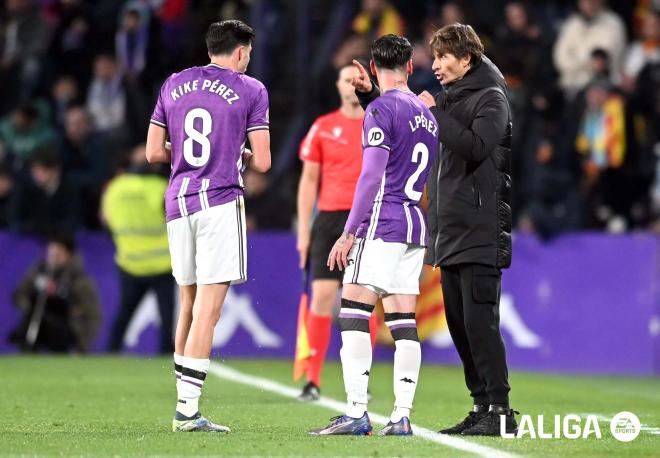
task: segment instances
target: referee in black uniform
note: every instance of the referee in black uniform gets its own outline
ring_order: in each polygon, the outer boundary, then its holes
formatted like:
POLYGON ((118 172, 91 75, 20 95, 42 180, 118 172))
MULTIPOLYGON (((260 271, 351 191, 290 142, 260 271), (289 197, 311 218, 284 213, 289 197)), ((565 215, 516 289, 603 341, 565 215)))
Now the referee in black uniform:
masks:
MULTIPOLYGON (((426 263, 442 267, 442 286, 448 327, 463 364, 467 387, 473 400, 473 408, 462 422, 439 432, 446 434, 500 436, 500 417, 504 416, 507 433, 515 432, 517 428, 513 410, 509 406, 509 385, 505 350, 499 327, 499 307, 501 284, 501 269, 509 267, 511 262, 511 209, 510 205, 511 117, 504 79, 500 71, 483 53, 483 45, 471 25, 451 24, 435 32, 430 44, 434 57, 433 70, 445 91, 434 97, 426 91, 419 96, 435 115, 439 128, 440 150, 428 180, 428 208, 429 240, 426 263)), ((378 95, 378 90, 368 79, 365 71, 353 82, 363 107, 378 95)))

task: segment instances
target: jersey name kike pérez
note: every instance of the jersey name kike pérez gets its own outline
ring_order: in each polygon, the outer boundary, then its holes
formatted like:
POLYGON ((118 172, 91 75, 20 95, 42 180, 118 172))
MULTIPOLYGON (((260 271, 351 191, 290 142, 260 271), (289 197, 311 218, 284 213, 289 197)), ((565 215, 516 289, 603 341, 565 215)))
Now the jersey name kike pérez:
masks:
MULTIPOLYGON (((224 84, 221 84, 219 79, 212 81, 204 78, 201 83, 201 90, 204 91, 215 94, 223 99, 230 105, 237 100, 241 98, 235 91, 224 84)), ((170 95, 173 101, 176 101, 180 98, 190 93, 200 90, 200 80, 196 79, 191 81, 187 81, 171 90, 170 95)))

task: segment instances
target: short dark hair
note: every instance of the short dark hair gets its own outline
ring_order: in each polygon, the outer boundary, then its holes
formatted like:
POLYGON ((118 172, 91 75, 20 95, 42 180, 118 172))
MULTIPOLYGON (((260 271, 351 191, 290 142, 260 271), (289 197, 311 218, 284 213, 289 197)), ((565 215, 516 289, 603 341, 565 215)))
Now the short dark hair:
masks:
POLYGON ((39 118, 39 114, 38 110, 35 105, 29 102, 27 102, 18 106, 15 110, 16 113, 18 113, 26 118, 30 121, 33 121, 39 118))
POLYGON ((255 37, 255 32, 251 27, 239 20, 225 20, 218 22, 212 23, 209 27, 206 34, 206 43, 208 51, 211 55, 226 55, 232 53, 239 45, 249 45, 255 37))
POLYGON ((407 62, 411 60, 413 51, 413 47, 407 38, 393 34, 389 34, 381 37, 374 41, 371 48, 372 57, 377 67, 385 69, 399 69, 406 66, 407 62))
POLYGON ((61 160, 59 154, 54 150, 50 148, 42 148, 35 152, 31 160, 31 165, 35 165, 40 166, 46 169, 55 169, 61 167, 61 160))
POLYGON ((75 240, 73 234, 68 231, 60 230, 54 230, 49 233, 47 237, 47 243, 50 244, 52 243, 57 244, 65 248, 68 253, 72 255, 76 253, 76 245, 75 240))
POLYGON ((459 60, 469 55, 471 56, 471 64, 481 59, 484 52, 484 47, 479 37, 471 26, 465 24, 456 23, 447 25, 436 31, 431 39, 429 44, 434 55, 454 54, 459 60))
POLYGON ((609 62, 610 55, 609 55, 608 51, 602 48, 597 48, 591 51, 591 58, 596 58, 604 60, 609 62))

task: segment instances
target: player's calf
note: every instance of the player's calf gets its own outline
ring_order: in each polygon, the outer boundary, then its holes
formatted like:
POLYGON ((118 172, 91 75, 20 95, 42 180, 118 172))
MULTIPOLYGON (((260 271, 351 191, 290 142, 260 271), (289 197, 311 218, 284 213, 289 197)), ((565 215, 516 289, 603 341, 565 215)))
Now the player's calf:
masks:
POLYGON ((339 320, 342 338, 342 347, 340 352, 345 388, 347 395, 347 415, 354 418, 361 418, 367 410, 368 398, 368 384, 372 361, 372 351, 369 324, 369 320, 374 309, 373 305, 346 299, 342 299, 339 320))
POLYGON ((210 364, 210 359, 201 359, 186 357, 182 357, 182 364, 181 377, 177 386, 177 393, 178 397, 177 402, 176 412, 185 418, 192 419, 199 414, 198 402, 201 395, 202 389, 210 364))
POLYGON ((421 349, 417 332, 415 313, 397 313, 385 313, 385 321, 394 339, 396 348, 394 358, 394 384, 395 404, 389 423, 386 427, 387 430, 398 435, 413 433, 408 424, 418 381, 421 362, 421 349))

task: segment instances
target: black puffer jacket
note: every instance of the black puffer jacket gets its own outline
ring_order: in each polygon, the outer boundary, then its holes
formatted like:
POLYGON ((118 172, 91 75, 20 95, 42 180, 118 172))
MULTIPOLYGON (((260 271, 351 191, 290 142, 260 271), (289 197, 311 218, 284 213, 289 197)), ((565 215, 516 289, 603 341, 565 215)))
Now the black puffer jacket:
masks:
MULTIPOLYGON (((431 109, 438 123, 439 129, 440 150, 428 178, 428 207, 429 241, 425 262, 435 266, 446 266, 464 263, 475 263, 505 268, 511 264, 511 209, 510 205, 511 187, 511 117, 504 79, 497 67, 485 57, 471 68, 462 79, 446 86, 444 92, 436 96, 436 107, 431 109)), ((363 107, 380 94, 375 86, 370 94, 357 93, 363 107)))

